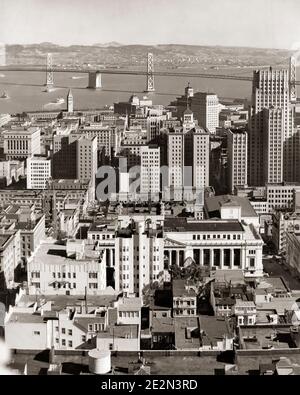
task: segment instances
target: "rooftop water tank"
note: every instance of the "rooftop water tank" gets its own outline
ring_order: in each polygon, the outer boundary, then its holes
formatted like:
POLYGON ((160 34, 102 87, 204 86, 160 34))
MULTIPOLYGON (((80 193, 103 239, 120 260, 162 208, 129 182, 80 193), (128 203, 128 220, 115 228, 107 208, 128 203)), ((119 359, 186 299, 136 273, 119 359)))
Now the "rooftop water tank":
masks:
POLYGON ((89 369, 91 373, 98 374, 107 374, 111 369, 111 352, 102 350, 92 349, 94 350, 89 351, 88 355, 89 357, 89 369))

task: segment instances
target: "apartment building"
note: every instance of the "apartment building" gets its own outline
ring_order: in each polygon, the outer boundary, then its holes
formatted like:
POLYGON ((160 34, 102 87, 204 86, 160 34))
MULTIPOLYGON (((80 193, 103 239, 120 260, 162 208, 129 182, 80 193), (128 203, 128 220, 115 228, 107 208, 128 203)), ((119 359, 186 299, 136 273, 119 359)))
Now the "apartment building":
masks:
POLYGON ((51 162, 50 158, 39 156, 34 156, 27 159, 26 163, 27 171, 27 177, 26 181, 27 181, 26 185, 27 189, 40 189, 42 190, 47 189, 48 182, 51 177, 51 162))

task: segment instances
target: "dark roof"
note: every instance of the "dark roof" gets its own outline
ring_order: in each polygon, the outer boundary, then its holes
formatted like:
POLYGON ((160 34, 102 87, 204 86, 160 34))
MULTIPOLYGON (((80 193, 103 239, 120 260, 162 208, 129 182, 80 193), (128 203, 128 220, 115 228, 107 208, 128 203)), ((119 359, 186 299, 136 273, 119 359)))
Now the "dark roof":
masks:
POLYGON ((205 315, 200 315, 200 330, 203 331, 201 336, 203 343, 207 344, 212 342, 214 344, 223 339, 225 335, 232 337, 233 336, 232 331, 226 318, 222 317, 209 316, 205 315))
POLYGON ((173 280, 172 287, 173 293, 173 297, 183 297, 185 296, 196 297, 196 292, 192 289, 185 289, 186 281, 182 279, 175 279, 177 280, 173 280))
POLYGON ((152 321, 152 333, 170 333, 175 332, 174 320, 170 317, 166 317, 162 318, 153 318, 152 321))
POLYGON ((192 221, 188 221, 187 218, 165 218, 164 229, 167 233, 168 231, 189 232, 229 232, 231 231, 235 232, 239 231, 240 232, 244 230, 241 224, 238 220, 228 220, 224 221, 220 220, 210 220, 192 221))
POLYGON ((193 113, 190 108, 187 108, 184 112, 185 116, 187 114, 193 114, 193 113))

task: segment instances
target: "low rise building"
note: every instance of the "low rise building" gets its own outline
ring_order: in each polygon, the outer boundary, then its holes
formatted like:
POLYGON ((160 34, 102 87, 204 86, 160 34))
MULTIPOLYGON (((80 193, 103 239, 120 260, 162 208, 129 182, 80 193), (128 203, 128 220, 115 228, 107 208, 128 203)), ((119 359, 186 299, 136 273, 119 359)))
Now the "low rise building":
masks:
POLYGON ((20 128, 14 128, 5 130, 2 134, 4 138, 4 153, 7 160, 15 159, 20 160, 29 158, 34 155, 38 155, 41 153, 40 138, 40 133, 41 131, 39 127, 22 127, 20 128))
POLYGON ((11 231, 7 231, 0 234, 0 289, 4 290, 9 289, 14 287, 15 271, 21 260, 20 245, 20 230, 13 230, 11 231))
POLYGON ((233 344, 234 338, 233 329, 230 324, 226 317, 223 318, 205 315, 201 315, 199 318, 200 322, 200 331, 201 345, 200 350, 206 351, 210 350, 225 351, 233 350, 233 344))
POLYGON ((255 325, 256 321, 256 313, 257 315, 256 307, 255 303, 252 301, 243 300, 239 299, 238 301, 237 299, 233 310, 233 312, 236 318, 236 321, 238 326, 245 325, 255 325))
POLYGON ((74 258, 68 258, 67 253, 66 246, 52 242, 44 241, 28 261, 28 284, 30 294, 40 293, 47 295, 82 295, 86 293, 93 295, 101 294, 106 288, 106 263, 105 250, 95 251, 91 245, 85 245, 84 253, 74 258))
POLYGON ((170 265, 175 263, 179 266, 184 266, 185 259, 192 258, 198 264, 208 267, 213 271, 227 269, 235 270, 240 268, 246 277, 260 277, 263 275, 262 256, 262 251, 263 241, 252 224, 247 225, 244 221, 232 220, 221 220, 213 219, 198 221, 185 218, 166 218, 164 222, 164 236, 165 242, 164 246, 166 262, 170 265))
POLYGON ((173 298, 173 317, 187 317, 191 316, 192 317, 197 315, 197 294, 194 288, 186 283, 185 280, 173 280, 172 284, 173 298))

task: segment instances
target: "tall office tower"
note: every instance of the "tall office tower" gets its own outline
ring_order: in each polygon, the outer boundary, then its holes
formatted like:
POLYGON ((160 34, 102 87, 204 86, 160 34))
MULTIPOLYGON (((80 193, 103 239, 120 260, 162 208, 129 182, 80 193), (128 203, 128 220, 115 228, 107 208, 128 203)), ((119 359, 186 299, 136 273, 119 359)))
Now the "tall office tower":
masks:
POLYGON ((227 168, 228 180, 228 184, 229 192, 233 194, 235 186, 247 186, 247 167, 248 145, 248 136, 246 131, 238 129, 234 130, 227 129, 226 133, 227 137, 227 158, 228 164, 227 168))
POLYGON ((215 134, 216 132, 216 128, 219 127, 219 119, 220 105, 217 94, 202 92, 198 92, 193 95, 191 103, 191 109, 194 113, 195 117, 198 121, 199 125, 200 126, 207 129, 210 133, 215 134))
POLYGON ((283 133, 282 133, 284 126, 284 114, 282 108, 275 108, 271 107, 263 109, 263 118, 264 122, 263 133, 263 144, 264 148, 263 159, 263 172, 264 182, 270 184, 274 184, 283 182, 283 133))
POLYGON ((73 113, 74 109, 74 102, 72 93, 71 88, 68 93, 67 100, 67 112, 69 113, 73 113))
POLYGON ((209 187, 209 168, 210 146, 209 133, 201 128, 197 128, 193 131, 192 136, 193 148, 192 152, 193 156, 193 187, 200 188, 209 187))
POLYGON ((184 187, 194 187, 201 188, 209 185, 209 148, 210 144, 209 139, 209 133, 202 128, 200 128, 194 120, 192 111, 188 108, 184 113, 182 126, 170 130, 168 134, 168 157, 169 175, 168 186, 176 189, 184 187))
POLYGON ((263 185, 268 181, 265 179, 266 173, 264 170, 264 162, 265 148, 263 144, 265 134, 264 129, 270 122, 263 117, 269 117, 269 113, 262 111, 266 108, 270 108, 273 106, 282 110, 283 117, 282 122, 282 135, 283 153, 283 180, 290 182, 295 181, 297 159, 295 155, 296 150, 294 136, 296 128, 294 127, 295 111, 295 100, 291 96, 290 88, 294 85, 289 83, 289 70, 275 70, 271 69, 265 70, 254 71, 252 91, 252 103, 250 111, 249 127, 248 166, 249 184, 255 186, 263 185))
POLYGON ((159 137, 160 131, 161 117, 157 116, 147 116, 147 126, 148 140, 151 141, 155 140, 159 137))
POLYGON ((169 187, 178 188, 182 188, 184 184, 184 134, 180 128, 169 131, 168 138, 168 164, 169 168, 168 185, 169 187))
POLYGON ((33 156, 35 157, 27 158, 26 162, 27 170, 27 189, 40 189, 42 190, 47 189, 47 184, 51 176, 51 161, 49 158, 41 156, 33 156))
POLYGON ((82 135, 77 141, 77 179, 82 180, 90 179, 93 186, 95 186, 95 182, 97 170, 97 138, 88 138, 82 135))
POLYGON ((153 197, 157 197, 160 191, 160 149, 158 146, 150 145, 149 146, 145 146, 141 148, 141 168, 140 177, 141 183, 140 190, 141 194, 148 193, 149 198, 153 197))
POLYGON ((99 157, 99 161, 105 161, 106 158, 110 160, 112 156, 114 151, 116 152, 117 147, 116 146, 116 139, 118 132, 118 128, 114 125, 108 124, 108 125, 103 122, 90 122, 84 124, 79 127, 78 132, 72 132, 72 135, 82 136, 82 135, 86 136, 90 138, 97 137, 97 142, 99 157))
POLYGON ((53 137, 53 144, 52 167, 52 174, 54 179, 77 179, 76 154, 76 141, 69 142, 69 134, 55 134, 53 137))

